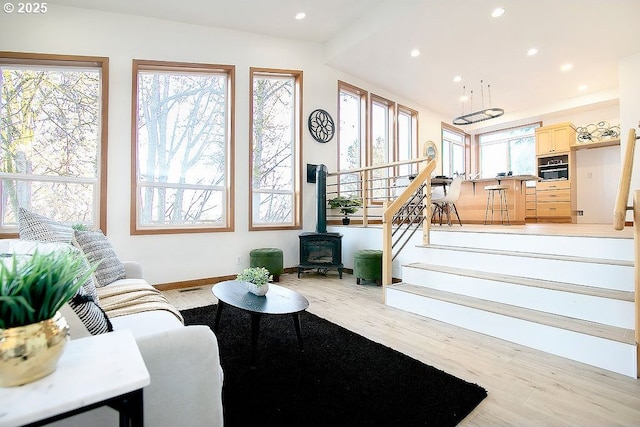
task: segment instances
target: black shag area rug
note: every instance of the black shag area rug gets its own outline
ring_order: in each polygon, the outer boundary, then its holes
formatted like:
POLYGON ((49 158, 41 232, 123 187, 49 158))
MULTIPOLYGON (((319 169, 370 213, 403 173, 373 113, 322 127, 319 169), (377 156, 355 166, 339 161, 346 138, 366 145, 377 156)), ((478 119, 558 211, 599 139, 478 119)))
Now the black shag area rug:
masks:
MULTIPOLYGON (((222 314, 217 335, 220 350, 221 364, 224 371, 223 404, 226 427, 265 426, 298 426, 302 427, 323 426, 454 426, 469 414, 487 395, 486 390, 475 384, 469 383, 307 312, 300 313, 304 351, 300 353, 292 316, 262 316, 256 364, 252 369, 251 356, 251 323, 249 314, 227 305, 222 314)), ((186 324, 204 324, 212 328, 217 305, 181 311, 186 324)))

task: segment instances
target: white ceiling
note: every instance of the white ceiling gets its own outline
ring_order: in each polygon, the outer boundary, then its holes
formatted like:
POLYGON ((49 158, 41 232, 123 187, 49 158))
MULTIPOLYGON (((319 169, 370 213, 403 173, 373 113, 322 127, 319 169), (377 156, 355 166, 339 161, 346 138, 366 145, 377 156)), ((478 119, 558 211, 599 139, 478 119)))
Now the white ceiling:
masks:
POLYGON ((508 115, 558 111, 579 105, 617 99, 618 81, 618 64, 621 59, 640 52, 640 0, 232 0, 53 0, 60 4, 233 29, 324 44, 327 64, 451 118, 490 106, 486 85, 491 84, 491 106, 504 108, 508 115), (460 102, 464 84, 468 95, 474 90, 473 104, 460 102), (502 18, 491 18, 491 12, 498 5, 507 10, 502 18), (299 11, 306 11, 307 18, 299 22, 292 18, 299 11), (565 63, 573 63, 571 71, 562 72, 559 67, 565 63), (423 53, 415 59, 408 55, 414 47, 423 53), (526 53, 533 46, 540 51, 530 58, 526 53), (484 80, 484 106, 482 102, 480 80, 484 80), (464 77, 461 83, 452 82, 455 75, 464 77), (579 85, 587 85, 587 91, 578 91, 579 85))

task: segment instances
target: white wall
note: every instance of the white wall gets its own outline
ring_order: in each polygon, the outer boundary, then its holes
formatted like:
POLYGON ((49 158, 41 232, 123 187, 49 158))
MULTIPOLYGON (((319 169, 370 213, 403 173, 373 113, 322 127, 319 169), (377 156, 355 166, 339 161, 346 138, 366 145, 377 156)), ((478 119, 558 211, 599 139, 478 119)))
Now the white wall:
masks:
MULTIPOLYGON (((624 156, 627 144, 629 129, 636 129, 636 136, 640 136, 640 77, 640 53, 635 55, 625 58, 620 62, 619 73, 620 100, 622 139, 621 156, 624 156)), ((636 146, 634 160, 634 166, 628 204, 630 207, 633 203, 633 197, 634 191, 640 189, 640 147, 636 146)), ((632 221, 633 217, 631 212, 627 212, 627 221, 632 221)))
MULTIPOLYGON (((441 118, 380 88, 376 88, 324 65, 322 46, 312 43, 291 41, 240 32, 124 15, 77 9, 51 4, 46 14, 38 16, 0 14, 0 50, 11 51, 99 56, 109 57, 109 125, 107 234, 121 259, 140 260, 150 283, 158 284, 235 274, 248 265, 249 250, 259 247, 278 247, 284 250, 284 267, 292 267, 298 264, 298 236, 302 230, 248 232, 248 163, 249 143, 248 128, 249 106, 248 80, 250 66, 303 70, 303 116, 305 125, 309 113, 317 108, 326 109, 335 119, 337 107, 337 79, 343 80, 420 111, 420 141, 431 139, 438 142, 441 118), (129 235, 131 92, 133 58, 236 65, 236 97, 235 232, 219 233, 135 236, 129 235)), ((336 138, 326 144, 316 143, 304 128, 303 165, 324 163, 333 171, 337 162, 336 138)), ((309 231, 315 230, 315 186, 304 182, 303 187, 303 229, 309 231)))

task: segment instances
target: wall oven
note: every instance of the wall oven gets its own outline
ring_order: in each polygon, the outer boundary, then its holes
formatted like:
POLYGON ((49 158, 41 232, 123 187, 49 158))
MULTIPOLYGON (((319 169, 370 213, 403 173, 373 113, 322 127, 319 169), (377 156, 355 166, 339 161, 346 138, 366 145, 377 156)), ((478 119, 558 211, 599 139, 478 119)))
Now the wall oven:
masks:
POLYGON ((542 180, 567 180, 569 177, 568 168, 568 164, 559 163, 556 164, 541 165, 539 169, 539 175, 542 180))

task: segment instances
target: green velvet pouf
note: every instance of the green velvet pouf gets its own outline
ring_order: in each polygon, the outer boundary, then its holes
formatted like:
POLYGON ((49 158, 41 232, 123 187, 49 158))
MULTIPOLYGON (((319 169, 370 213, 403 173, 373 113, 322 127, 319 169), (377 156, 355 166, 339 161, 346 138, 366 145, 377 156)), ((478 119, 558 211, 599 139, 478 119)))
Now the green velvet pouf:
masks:
POLYGON ((260 248, 258 249, 254 249, 250 251, 250 267, 263 267, 267 269, 273 277, 274 282, 279 282, 279 275, 283 273, 284 270, 283 265, 283 250, 276 248, 260 248))
POLYGON ((358 250, 354 253, 354 265, 353 274, 356 278, 358 284, 360 284, 361 279, 370 280, 375 280, 379 287, 382 282, 382 256, 383 252, 381 250, 364 249, 358 250))

